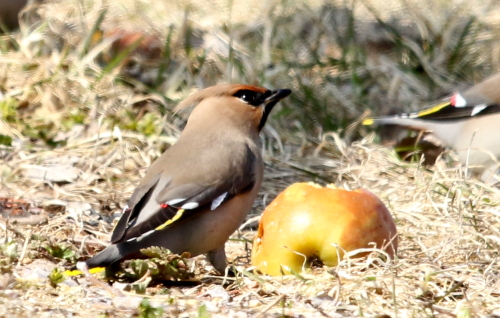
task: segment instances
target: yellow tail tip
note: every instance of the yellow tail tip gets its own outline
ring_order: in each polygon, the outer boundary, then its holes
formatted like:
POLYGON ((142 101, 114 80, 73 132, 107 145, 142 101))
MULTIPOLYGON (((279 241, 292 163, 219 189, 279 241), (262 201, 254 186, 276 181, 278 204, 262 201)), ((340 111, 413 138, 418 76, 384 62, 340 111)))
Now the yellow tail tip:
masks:
MULTIPOLYGON (((72 277, 84 274, 79 270, 67 270, 62 273, 66 276, 72 277)), ((105 270, 105 267, 97 267, 89 269, 89 273, 94 274, 99 273, 105 270)))
POLYGON ((368 119, 364 119, 362 122, 362 125, 367 126, 373 125, 374 123, 374 119, 372 118, 366 118, 368 119))
POLYGON ((81 271, 77 270, 67 270, 62 273, 66 276, 67 276, 71 277, 81 275, 82 273, 81 271))
POLYGON ((97 267, 89 269, 89 271, 92 275, 93 274, 99 273, 105 271, 106 267, 97 267))

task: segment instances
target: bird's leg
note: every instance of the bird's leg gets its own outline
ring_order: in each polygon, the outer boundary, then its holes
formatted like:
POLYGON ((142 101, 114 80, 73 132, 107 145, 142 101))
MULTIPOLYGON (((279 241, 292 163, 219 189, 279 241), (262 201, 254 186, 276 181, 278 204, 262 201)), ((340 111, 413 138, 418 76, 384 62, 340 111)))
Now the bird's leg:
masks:
POLYGON ((227 266, 226 256, 224 246, 223 244, 221 247, 215 249, 208 252, 207 255, 209 261, 217 272, 220 274, 224 274, 227 266))

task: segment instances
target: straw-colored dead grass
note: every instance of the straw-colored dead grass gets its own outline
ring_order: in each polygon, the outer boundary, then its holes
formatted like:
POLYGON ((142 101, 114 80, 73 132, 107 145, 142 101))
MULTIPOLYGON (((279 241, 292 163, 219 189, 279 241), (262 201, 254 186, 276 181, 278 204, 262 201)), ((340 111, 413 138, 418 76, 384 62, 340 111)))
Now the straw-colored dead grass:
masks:
MULTIPOLYGON (((212 317, 270 317, 281 314, 297 317, 373 316, 377 315, 402 316, 446 315, 453 316, 469 311, 472 317, 498 313, 500 292, 498 254, 500 243, 499 191, 474 180, 465 180, 456 169, 429 171, 415 164, 408 165, 397 162, 387 150, 365 142, 344 148, 345 156, 341 159, 329 158, 329 148, 337 148, 337 144, 328 141, 319 156, 337 168, 322 168, 324 176, 335 178, 350 188, 363 187, 377 194, 390 208, 397 222, 400 239, 398 259, 388 262, 380 261, 376 253, 365 259, 346 259, 336 268, 316 269, 299 277, 270 277, 248 274, 248 244, 237 240, 228 244, 230 259, 237 259, 237 278, 228 278, 224 287, 209 282, 193 287, 149 288, 144 296, 125 292, 119 297, 79 279, 80 285, 63 283, 54 288, 33 273, 57 264, 57 260, 48 261, 40 246, 48 243, 66 243, 84 255, 105 243, 109 237, 111 219, 97 215, 97 211, 106 215, 119 214, 119 207, 132 191, 140 176, 136 175, 128 180, 107 185, 105 180, 97 186, 89 186, 82 181, 60 186, 36 185, 21 177, 8 183, 9 194, 40 204, 45 199, 57 198, 68 204, 63 212, 46 213, 47 223, 38 225, 2 224, 7 241, 19 241, 19 248, 27 246, 27 253, 3 276, 8 283, 3 284, 3 314, 9 317, 22 317, 42 312, 64 318, 71 313, 76 316, 93 317, 108 311, 112 317, 134 313, 142 297, 147 296, 154 306, 163 306, 166 316, 193 317, 203 304, 212 317)), ((156 156, 153 142, 143 144, 140 151, 135 146, 138 136, 122 136, 122 140, 113 142, 113 137, 103 137, 86 150, 83 144, 78 152, 69 146, 49 155, 61 155, 70 151, 81 160, 76 165, 79 170, 105 178, 113 176, 117 168, 130 162, 143 164, 156 156), (86 158, 88 153, 93 153, 93 161, 86 158), (106 170, 101 164, 109 161, 106 170)), ((266 202, 289 183, 309 178, 290 169, 290 164, 304 166, 305 161, 285 160, 279 155, 266 160, 270 163, 261 199, 266 202)), ((195 259, 197 277, 207 281, 210 268, 201 256, 195 259)), ((244 230, 237 237, 252 239, 255 232, 244 230)), ((50 153, 38 150, 32 154, 39 161, 50 153)), ((21 168, 23 159, 13 158, 9 161, 21 168)), ((262 205, 260 200, 254 213, 261 211, 262 205)), ((319 158, 311 157, 311 163, 319 158)))
MULTIPOLYGON (((44 24, 25 25, 16 35, 4 35, 0 46, 1 102, 0 135, 12 138, 12 145, 0 145, 0 211, 11 219, 0 218, 0 317, 137 317, 142 298, 148 297, 152 307, 163 308, 163 317, 341 317, 348 316, 391 317, 492 317, 500 315, 500 191, 467 176, 446 157, 431 168, 399 161, 391 151, 373 144, 371 135, 349 146, 338 133, 324 133, 320 116, 332 116, 343 105, 341 113, 357 117, 372 99, 390 94, 384 101, 402 102, 428 98, 448 89, 446 83, 431 88, 387 56, 360 66, 339 46, 320 47, 312 51, 314 31, 328 40, 332 34, 318 28, 332 20, 314 20, 321 3, 298 4, 260 3, 246 11, 249 2, 235 1, 232 11, 222 2, 213 7, 192 3, 189 13, 194 22, 191 26, 184 16, 185 3, 130 1, 67 1, 56 3, 50 2, 33 12, 42 16, 44 24), (266 173, 262 190, 248 221, 227 245, 229 260, 234 260, 237 277, 215 278, 202 255, 191 262, 199 285, 150 285, 142 296, 129 291, 111 291, 78 278, 51 286, 47 276, 54 267, 72 263, 76 257, 88 257, 107 244, 112 226, 147 167, 178 137, 185 114, 175 115, 169 110, 195 87, 231 80, 294 89, 295 98, 280 108, 263 133, 266 173), (268 277, 249 273, 249 250, 260 212, 281 191, 294 182, 311 180, 351 188, 364 187, 379 196, 388 206, 396 220, 401 239, 397 259, 384 262, 376 251, 366 258, 345 260, 335 268, 316 268, 297 277, 268 277), (106 6, 103 28, 125 27, 147 31, 168 42, 168 28, 172 24, 170 63, 163 68, 167 77, 161 78, 139 54, 133 61, 116 60, 109 48, 113 39, 94 40, 88 35, 106 6), (243 39, 261 36, 263 45, 270 45, 269 36, 286 37, 285 31, 276 27, 277 22, 303 29, 308 39, 254 55, 243 39), (329 65, 325 56, 310 56, 314 53, 337 57, 347 54, 344 67, 329 65), (298 62, 312 62, 311 67, 279 63, 279 58, 287 59, 295 53, 298 62), (355 95, 369 87, 365 84, 348 84, 366 76, 374 88, 365 95, 355 95), (67 252, 56 257, 46 249, 60 246, 67 252), (338 86, 326 82, 325 75, 336 76, 338 86), (209 40, 215 45, 209 50, 198 44, 209 40), (301 118, 307 111, 315 116, 301 118)), ((458 77, 439 62, 443 60, 437 44, 434 58, 420 56, 432 81, 458 77)), ((474 64, 480 70, 494 68, 499 49, 495 45, 490 52, 478 52, 462 64, 468 71, 474 64)), ((476 46, 480 48, 496 37, 493 13, 480 22, 490 27, 490 34, 482 29, 476 46)), ((424 30, 448 27, 443 18, 433 20, 435 24, 419 26, 424 30)), ((473 17, 478 17, 489 9, 486 4, 474 7, 473 17)), ((460 50, 474 51, 475 47, 464 45, 460 50)), ((409 2, 399 1, 404 10, 409 2)))

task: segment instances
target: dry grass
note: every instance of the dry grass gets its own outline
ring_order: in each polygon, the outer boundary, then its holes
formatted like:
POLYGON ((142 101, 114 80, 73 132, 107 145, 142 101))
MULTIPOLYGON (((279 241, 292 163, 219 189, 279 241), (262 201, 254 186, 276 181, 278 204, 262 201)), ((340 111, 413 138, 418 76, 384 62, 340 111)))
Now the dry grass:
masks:
POLYGON ((466 176, 463 168, 455 167, 448 154, 433 168, 398 161, 391 151, 374 145, 371 134, 351 144, 346 141, 363 133, 351 127, 332 134, 357 119, 368 107, 380 114, 395 106, 408 111, 451 90, 452 82, 479 79, 499 68, 498 24, 495 6, 482 2, 472 7, 461 1, 432 2, 428 7, 406 0, 390 4, 365 1, 326 6, 321 3, 263 2, 254 6, 238 1, 201 4, 133 1, 76 1, 48 2, 24 13, 30 24, 22 25, 21 32, 0 38, 0 197, 11 199, 0 206, 20 205, 15 214, 5 209, 0 222, 0 317, 154 317, 153 307, 162 308, 164 317, 338 317, 342 316, 415 317, 500 317, 500 191, 466 176), (203 256, 192 260, 200 285, 166 287, 150 284, 143 295, 123 290, 119 295, 80 279, 78 285, 71 279, 52 287, 47 277, 53 267, 71 264, 78 257, 88 257, 106 244, 113 223, 146 169, 178 136, 185 114, 174 116, 170 109, 190 91, 222 81, 257 83, 271 87, 291 87, 295 96, 279 107, 262 136, 266 166, 265 182, 249 221, 228 245, 229 258, 235 260, 236 278, 213 278, 203 256), (364 187, 379 196, 388 206, 396 220, 401 239, 397 259, 385 263, 374 255, 360 259, 346 259, 336 268, 318 268, 299 277, 269 277, 249 274, 248 254, 256 223, 255 218, 287 184, 302 181, 332 182, 350 189, 364 187), (123 59, 112 49, 113 35, 90 37, 93 27, 108 31, 123 27, 130 32, 140 30, 155 36, 147 50, 161 42, 159 55, 138 49, 131 58, 123 59), (48 181, 49 175, 61 170, 68 182, 48 181), (138 304, 147 296, 152 306, 138 304), (33 179, 35 172, 47 179, 33 179), (52 251, 61 246, 60 254, 52 251))

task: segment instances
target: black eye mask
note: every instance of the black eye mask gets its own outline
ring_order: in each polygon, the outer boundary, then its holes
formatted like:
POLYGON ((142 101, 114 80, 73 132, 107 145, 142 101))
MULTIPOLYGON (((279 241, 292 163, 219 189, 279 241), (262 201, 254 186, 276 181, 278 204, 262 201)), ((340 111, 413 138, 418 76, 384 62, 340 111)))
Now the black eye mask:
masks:
POLYGON ((273 93, 270 91, 266 91, 265 93, 261 93, 250 90, 240 90, 233 95, 234 96, 239 98, 243 101, 253 106, 259 106, 264 103, 264 101, 273 93))

